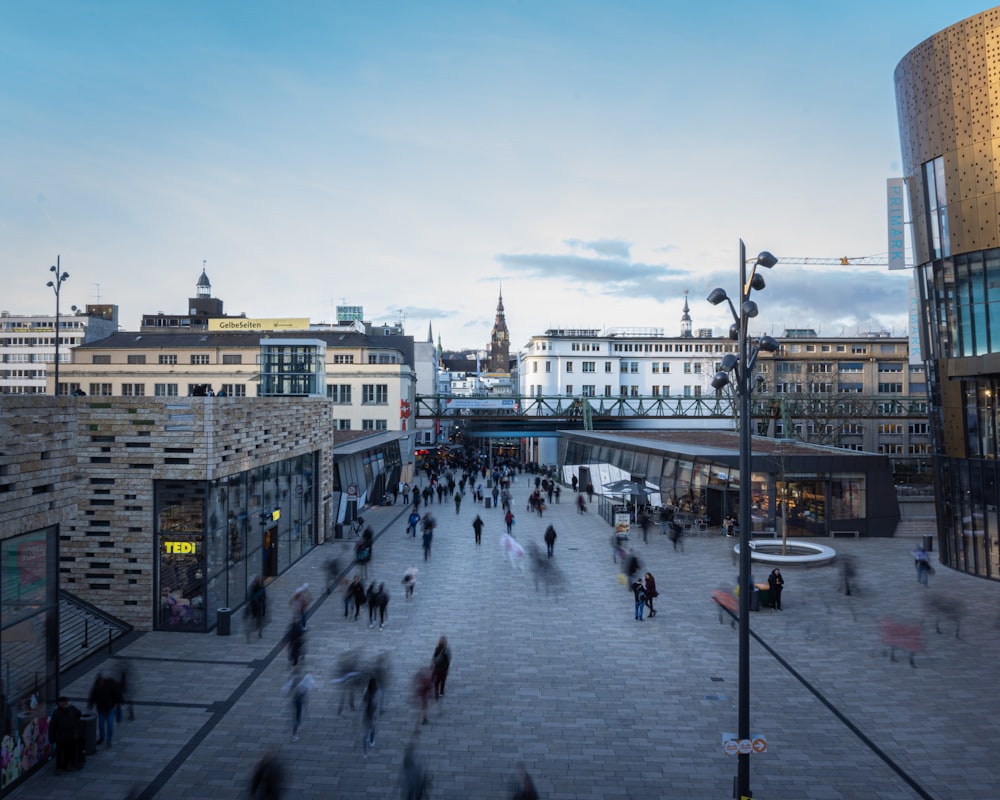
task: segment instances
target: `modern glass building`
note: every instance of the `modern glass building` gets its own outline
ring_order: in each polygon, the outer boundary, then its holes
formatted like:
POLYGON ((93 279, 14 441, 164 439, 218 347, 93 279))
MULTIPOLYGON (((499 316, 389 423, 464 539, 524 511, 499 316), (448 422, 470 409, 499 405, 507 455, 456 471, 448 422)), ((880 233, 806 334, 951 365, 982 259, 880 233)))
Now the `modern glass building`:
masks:
POLYGON ((931 424, 938 489, 937 514, 941 562, 956 569, 1000 581, 1000 491, 998 487, 1000 416, 997 394, 1000 389, 1000 109, 1000 46, 1000 8, 994 8, 955 24, 922 42, 901 60, 894 74, 904 175, 910 201, 915 274, 919 295, 922 352, 927 364, 931 424))

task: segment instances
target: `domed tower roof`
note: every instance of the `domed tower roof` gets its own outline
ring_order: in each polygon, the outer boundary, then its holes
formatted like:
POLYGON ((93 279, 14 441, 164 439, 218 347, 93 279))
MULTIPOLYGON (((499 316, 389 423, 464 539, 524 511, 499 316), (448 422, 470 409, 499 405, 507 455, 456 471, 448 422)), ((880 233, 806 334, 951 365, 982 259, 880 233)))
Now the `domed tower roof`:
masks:
POLYGON ((211 284, 203 263, 203 270, 199 279, 196 285, 196 297, 211 297, 211 284))

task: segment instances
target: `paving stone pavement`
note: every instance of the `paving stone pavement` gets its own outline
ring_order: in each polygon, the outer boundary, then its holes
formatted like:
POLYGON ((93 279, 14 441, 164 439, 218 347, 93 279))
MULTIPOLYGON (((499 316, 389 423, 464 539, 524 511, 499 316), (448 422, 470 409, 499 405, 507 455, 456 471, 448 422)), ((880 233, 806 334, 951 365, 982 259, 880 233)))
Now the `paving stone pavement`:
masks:
MULTIPOLYGON (((733 542, 715 532, 687 538, 682 554, 652 528, 646 544, 634 528, 632 540, 644 567, 657 576, 657 617, 634 622, 632 596, 616 579, 607 526, 596 513, 578 515, 569 490, 540 520, 515 502, 515 537, 544 551, 541 534, 551 521, 558 533, 553 562, 563 580, 536 587, 531 573, 513 570, 501 553, 502 512, 465 501, 457 515, 451 501, 430 506, 438 521, 430 560, 424 563, 419 539, 406 538, 403 506, 371 508, 365 515, 379 533, 369 577, 386 583, 392 595, 384 631, 344 617, 340 596, 321 597, 326 559, 349 550, 350 543, 336 541, 319 547, 268 587, 273 619, 260 640, 245 638, 238 618, 229 637, 159 632, 143 635, 118 654, 132 660, 137 718, 117 726, 113 749, 100 748, 82 771, 55 776, 53 763, 10 794, 10 798, 212 800, 247 797, 249 778, 260 755, 273 748, 288 771, 288 798, 397 798, 404 745, 411 740, 434 779, 430 798, 510 798, 518 763, 524 761, 543 798, 730 798, 737 760, 723 752, 722 735, 737 725, 737 633, 709 599, 712 590, 736 583, 733 542), (335 658, 349 648, 392 655, 392 674, 373 752, 363 759, 359 713, 336 714, 340 685, 333 683, 335 658), (305 580, 318 598, 310 616, 305 666, 316 679, 299 742, 292 742, 290 702, 280 693, 290 670, 279 640, 289 617, 288 596, 305 580), (454 656, 445 697, 431 708, 430 724, 420 727, 410 700, 412 675, 429 660, 440 635, 447 635, 454 656), (409 565, 419 568, 415 597, 406 602, 400 580, 409 565), (482 546, 475 547, 471 523, 477 512, 486 522, 482 546)), ((784 610, 752 614, 751 728, 767 738, 767 752, 750 757, 753 797, 812 800, 905 799, 966 800, 999 796, 994 764, 1000 735, 998 584, 937 567, 929 589, 917 584, 911 555, 916 539, 834 540, 837 551, 856 556, 860 568, 852 596, 840 594, 836 566, 785 569, 784 610), (917 626, 924 646, 911 663, 904 652, 894 662, 880 636, 886 622, 917 626), (956 638, 953 619, 961 613, 961 638, 956 638), (942 634, 934 628, 943 601, 942 634)), ((81 708, 100 664, 95 664, 63 689, 81 708)), ((515 497, 527 497, 527 475, 514 484, 515 497)), ((760 581, 770 570, 754 567, 760 581)))

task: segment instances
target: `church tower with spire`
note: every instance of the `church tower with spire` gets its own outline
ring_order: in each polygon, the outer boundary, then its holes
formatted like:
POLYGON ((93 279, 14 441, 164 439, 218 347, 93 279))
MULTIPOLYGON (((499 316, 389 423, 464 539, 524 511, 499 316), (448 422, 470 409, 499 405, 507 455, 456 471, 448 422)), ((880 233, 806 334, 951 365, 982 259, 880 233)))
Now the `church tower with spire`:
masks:
POLYGON ((509 373, 510 351, 510 337, 506 322, 501 288, 500 291, 495 320, 491 335, 490 350, 487 366, 487 371, 493 373, 509 373))
POLYGON ((685 295, 683 311, 681 319, 681 327, 680 334, 681 338, 692 338, 692 323, 688 301, 688 290, 685 290, 685 295))

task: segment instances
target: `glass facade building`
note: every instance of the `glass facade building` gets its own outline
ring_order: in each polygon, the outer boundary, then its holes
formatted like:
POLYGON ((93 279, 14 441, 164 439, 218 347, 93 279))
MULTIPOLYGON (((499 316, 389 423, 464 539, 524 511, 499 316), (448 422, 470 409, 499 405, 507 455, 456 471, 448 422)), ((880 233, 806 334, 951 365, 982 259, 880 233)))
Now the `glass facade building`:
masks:
POLYGON ((1000 52, 993 44, 1000 35, 1000 8, 994 8, 955 24, 919 44, 901 60, 894 74, 905 182, 910 200, 916 285, 919 293, 921 348, 926 361, 936 479, 938 536, 941 562, 955 569, 1000 581, 1000 509, 997 392, 1000 388, 1000 172, 995 165, 1000 139, 1000 99, 991 78, 1000 71, 1000 52))
POLYGON ((247 601, 249 585, 258 574, 266 580, 284 571, 312 548, 318 519, 318 507, 313 477, 317 474, 317 454, 313 453, 276 462, 214 481, 157 480, 154 485, 156 530, 155 565, 157 609, 154 617, 156 629, 204 632, 216 625, 218 608, 238 608, 247 601))

